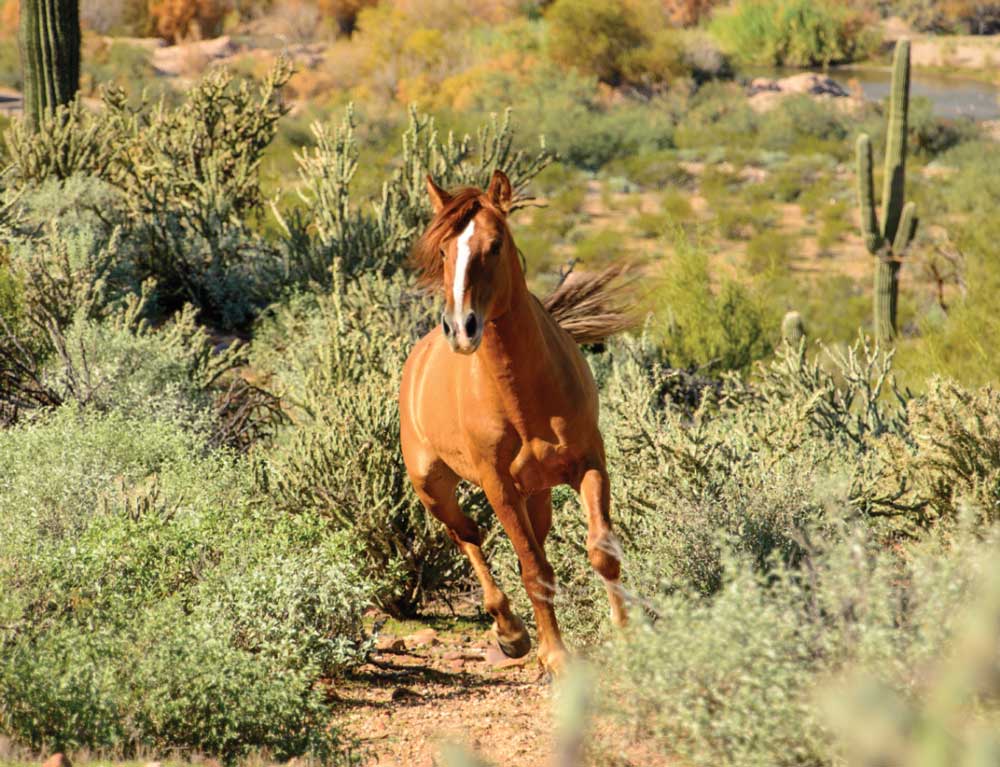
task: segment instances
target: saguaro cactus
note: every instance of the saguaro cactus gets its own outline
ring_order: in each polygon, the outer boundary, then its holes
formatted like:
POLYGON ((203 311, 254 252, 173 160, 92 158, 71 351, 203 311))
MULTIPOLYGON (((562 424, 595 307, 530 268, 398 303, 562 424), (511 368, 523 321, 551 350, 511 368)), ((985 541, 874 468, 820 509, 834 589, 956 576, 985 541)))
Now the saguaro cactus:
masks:
POLYGON ((875 333, 879 340, 890 341, 895 337, 897 325, 898 279, 902 256, 914 237, 917 223, 915 202, 904 203, 905 168, 910 71, 910 43, 904 39, 897 43, 894 55, 887 136, 882 201, 882 223, 881 230, 875 205, 871 142, 867 134, 860 135, 857 142, 858 195, 861 215, 861 230, 867 249, 876 257, 873 301, 875 333))
POLYGON ((24 80, 24 111, 31 126, 37 127, 43 114, 71 101, 79 88, 81 38, 78 0, 21 0, 19 40, 24 80))
POLYGON ((783 341, 794 348, 798 348, 805 337, 805 326, 801 314, 797 311, 789 311, 784 315, 781 327, 782 337, 783 341))

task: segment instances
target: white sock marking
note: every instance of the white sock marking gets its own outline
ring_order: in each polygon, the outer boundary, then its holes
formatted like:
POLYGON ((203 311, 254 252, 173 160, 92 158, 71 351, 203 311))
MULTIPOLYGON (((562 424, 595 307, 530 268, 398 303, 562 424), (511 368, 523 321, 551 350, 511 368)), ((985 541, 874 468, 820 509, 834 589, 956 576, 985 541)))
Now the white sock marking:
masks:
POLYGON ((470 253, 470 242, 475 230, 474 220, 470 220, 469 224, 457 240, 457 255, 455 272, 453 284, 453 296, 456 316, 463 316, 466 275, 470 253))

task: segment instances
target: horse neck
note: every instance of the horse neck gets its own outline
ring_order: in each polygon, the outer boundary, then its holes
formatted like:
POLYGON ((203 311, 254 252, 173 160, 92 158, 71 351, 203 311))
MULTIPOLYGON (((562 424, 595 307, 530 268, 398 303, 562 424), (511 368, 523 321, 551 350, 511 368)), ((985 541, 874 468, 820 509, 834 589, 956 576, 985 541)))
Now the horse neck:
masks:
POLYGON ((511 299, 508 310, 490 323, 478 353, 488 374, 493 380, 506 404, 523 410, 524 394, 531 391, 537 391, 537 387, 546 383, 548 371, 549 352, 541 323, 542 318, 534 306, 536 302, 528 290, 522 273, 518 264, 512 283, 511 299))

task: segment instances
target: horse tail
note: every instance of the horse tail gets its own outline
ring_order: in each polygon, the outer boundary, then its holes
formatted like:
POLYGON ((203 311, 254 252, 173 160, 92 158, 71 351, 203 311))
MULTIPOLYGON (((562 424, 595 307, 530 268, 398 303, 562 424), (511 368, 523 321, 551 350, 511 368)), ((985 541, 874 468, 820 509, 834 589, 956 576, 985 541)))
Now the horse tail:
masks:
POLYGON ((598 344, 610 337, 637 327, 641 322, 630 280, 623 280, 627 267, 617 263, 599 272, 574 272, 570 269, 555 290, 543 299, 542 304, 562 328, 580 345, 598 344))

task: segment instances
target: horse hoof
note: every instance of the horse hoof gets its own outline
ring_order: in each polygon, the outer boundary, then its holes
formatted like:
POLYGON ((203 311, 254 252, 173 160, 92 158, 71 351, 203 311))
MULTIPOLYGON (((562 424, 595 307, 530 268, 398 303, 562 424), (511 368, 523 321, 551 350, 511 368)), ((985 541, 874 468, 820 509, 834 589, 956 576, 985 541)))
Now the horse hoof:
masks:
POLYGON ((522 621, 514 615, 514 620, 517 625, 517 630, 505 636, 500 633, 496 624, 493 625, 493 634, 501 651, 507 658, 520 658, 525 656, 531 649, 531 639, 522 621))
POLYGON ((564 676, 569 662, 569 657, 565 650, 556 650, 545 653, 539 653, 539 662, 544 672, 548 674, 553 680, 564 676))

